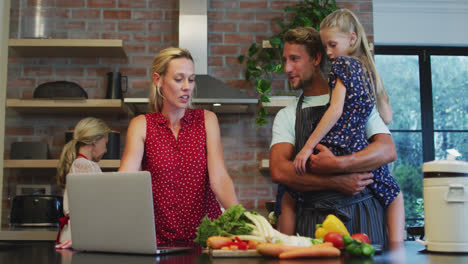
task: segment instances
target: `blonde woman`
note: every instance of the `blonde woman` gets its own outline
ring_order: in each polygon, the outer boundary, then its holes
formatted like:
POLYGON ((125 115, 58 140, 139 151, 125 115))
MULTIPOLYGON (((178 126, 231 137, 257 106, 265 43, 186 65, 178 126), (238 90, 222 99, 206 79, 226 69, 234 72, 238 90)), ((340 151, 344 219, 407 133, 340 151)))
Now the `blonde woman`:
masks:
POLYGON ((102 157, 107 151, 108 134, 111 130, 102 120, 91 117, 80 120, 74 129, 73 138, 64 147, 62 151, 57 169, 57 182, 61 187, 65 188, 63 202, 63 209, 65 217, 60 219, 60 229, 57 238, 57 243, 56 248, 68 248, 72 246, 69 218, 68 197, 66 187, 66 175, 69 173, 89 173, 102 172, 98 164, 102 157))
POLYGON ((191 242, 195 239, 196 230, 205 214, 210 218, 217 218, 221 213, 219 201, 223 207, 227 208, 238 203, 232 181, 225 167, 218 122, 216 115, 209 111, 201 109, 191 109, 190 104, 195 86, 195 76, 193 59, 188 50, 172 47, 162 50, 155 58, 152 65, 151 74, 153 85, 150 97, 150 113, 135 117, 131 122, 128 129, 125 149, 119 171, 132 171, 145 170, 150 172, 152 179, 155 220, 157 228, 156 236, 158 244, 170 244, 178 242, 191 242))

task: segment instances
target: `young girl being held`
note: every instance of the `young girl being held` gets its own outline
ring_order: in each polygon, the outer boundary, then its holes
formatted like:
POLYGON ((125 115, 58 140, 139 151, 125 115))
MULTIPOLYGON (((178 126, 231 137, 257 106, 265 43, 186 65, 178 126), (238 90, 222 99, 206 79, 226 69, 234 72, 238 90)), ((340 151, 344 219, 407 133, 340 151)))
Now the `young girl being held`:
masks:
POLYGON ((60 229, 57 238, 57 243, 56 248, 70 248, 72 245, 69 218, 68 197, 66 187, 66 175, 69 173, 91 173, 102 172, 98 164, 102 157, 107 151, 106 145, 108 141, 108 135, 111 130, 102 120, 91 117, 80 120, 74 129, 73 138, 64 147, 60 156, 59 163, 57 169, 57 183, 65 189, 63 197, 63 210, 65 217, 60 219, 60 229))
MULTIPOLYGON (((341 9, 330 14, 321 22, 320 31, 322 42, 328 56, 332 61, 332 65, 329 80, 329 84, 331 91, 331 96, 329 107, 302 149, 295 157, 294 166, 298 174, 303 174, 306 170, 306 163, 318 143, 322 143, 331 149, 335 155, 346 155, 359 151, 367 146, 368 142, 365 135, 365 124, 375 104, 381 117, 386 124, 390 123, 392 119, 392 111, 387 94, 380 77, 376 69, 363 27, 355 15, 347 9, 341 9)), ((374 178, 374 183, 369 186, 375 196, 386 210, 387 224, 390 242, 398 242, 403 241, 404 217, 403 196, 395 180, 390 174, 387 165, 372 171, 374 178)))

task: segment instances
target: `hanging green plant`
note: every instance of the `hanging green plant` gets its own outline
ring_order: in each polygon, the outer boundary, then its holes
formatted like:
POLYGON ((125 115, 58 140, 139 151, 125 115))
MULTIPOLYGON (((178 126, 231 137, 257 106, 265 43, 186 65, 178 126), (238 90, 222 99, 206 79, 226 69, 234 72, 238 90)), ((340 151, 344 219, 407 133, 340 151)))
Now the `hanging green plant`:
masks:
POLYGON ((267 119, 268 113, 263 104, 270 102, 271 94, 271 86, 274 74, 284 74, 284 66, 282 63, 282 56, 284 45, 283 36, 288 30, 300 27, 313 27, 318 30, 321 21, 329 14, 338 8, 335 0, 305 0, 293 6, 288 6, 283 9, 286 14, 292 14, 291 18, 287 25, 285 21, 273 21, 281 27, 281 31, 268 39, 272 48, 263 48, 262 44, 252 43, 246 55, 240 55, 238 58, 239 63, 246 62, 245 81, 254 81, 254 86, 259 96, 259 105, 255 125, 257 128, 268 123, 267 119))

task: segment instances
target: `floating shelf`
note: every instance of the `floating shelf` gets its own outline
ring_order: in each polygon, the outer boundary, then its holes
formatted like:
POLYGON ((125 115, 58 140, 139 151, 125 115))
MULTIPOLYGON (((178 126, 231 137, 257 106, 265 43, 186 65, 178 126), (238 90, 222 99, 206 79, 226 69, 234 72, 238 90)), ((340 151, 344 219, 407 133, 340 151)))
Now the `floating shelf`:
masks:
MULTIPOLYGON (((245 104, 221 103, 221 105, 217 105, 197 102, 197 98, 193 98, 192 102, 196 108, 201 108, 212 111, 216 113, 253 113, 254 109, 256 105, 250 103, 249 105, 245 104)), ((127 104, 133 113, 148 113, 148 102, 149 102, 148 98, 125 98, 123 103, 127 104)))
POLYGON ((55 241, 57 237, 57 231, 51 230, 30 230, 32 231, 26 230, 10 230, 6 231, 2 230, 0 232, 0 240, 18 240, 31 241, 35 240, 46 241, 55 241))
POLYGON ((26 57, 126 57, 126 54, 123 48, 123 40, 113 39, 9 39, 9 47, 11 47, 16 55, 26 57))
POLYGON ((292 103, 298 97, 294 96, 272 96, 269 103, 263 103, 263 105, 267 110, 269 114, 275 114, 281 109, 292 103))
POLYGON ((111 114, 128 113, 128 107, 119 99, 81 99, 65 100, 59 99, 55 100, 37 99, 7 99, 6 107, 20 113, 35 114, 78 114, 96 114, 94 113, 111 114))
MULTIPOLYGON (((4 160, 4 168, 56 168, 58 164, 58 160, 56 159, 51 159, 49 160, 4 160)), ((102 160, 98 163, 101 168, 106 169, 110 169, 119 168, 120 166, 120 160, 102 160)))

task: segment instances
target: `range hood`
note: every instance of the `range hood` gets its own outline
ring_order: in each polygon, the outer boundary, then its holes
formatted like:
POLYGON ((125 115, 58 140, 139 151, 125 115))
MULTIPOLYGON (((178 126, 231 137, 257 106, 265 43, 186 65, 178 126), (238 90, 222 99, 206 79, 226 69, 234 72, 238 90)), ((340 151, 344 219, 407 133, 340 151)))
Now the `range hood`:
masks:
POLYGON ((191 53, 195 63, 196 83, 196 88, 192 102, 199 104, 257 104, 258 100, 249 96, 238 89, 230 86, 215 77, 208 75, 208 30, 207 7, 207 0, 179 0, 179 47, 188 49, 191 53))
MULTIPOLYGON (((224 82, 212 76, 208 75, 208 30, 207 7, 207 0, 179 0, 179 47, 187 49, 190 51, 194 60, 196 77, 196 88, 193 95, 192 102, 196 106, 217 112, 234 113, 239 113, 254 112, 258 99, 252 97, 239 89, 230 86, 224 82)), ((124 102, 130 104, 133 111, 139 113, 148 111, 140 105, 148 102, 147 98, 125 98, 124 102)))

